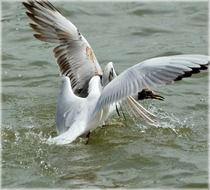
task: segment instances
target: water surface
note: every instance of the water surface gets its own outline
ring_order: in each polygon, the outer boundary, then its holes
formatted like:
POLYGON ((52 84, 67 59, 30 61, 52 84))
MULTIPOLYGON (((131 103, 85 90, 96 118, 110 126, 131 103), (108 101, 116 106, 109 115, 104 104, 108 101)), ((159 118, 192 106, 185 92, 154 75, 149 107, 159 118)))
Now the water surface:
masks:
MULTIPOLYGON (((60 79, 57 65, 52 52, 54 45, 40 42, 32 37, 32 32, 28 25, 29 19, 24 15, 25 10, 19 2, 2 2, 2 11, 2 109, 2 186, 13 188, 31 188, 35 187, 58 188, 85 188, 89 187, 110 188, 116 187, 135 188, 155 187, 194 188, 207 188, 208 180, 208 135, 208 123, 207 119, 208 105, 207 83, 208 73, 204 72, 195 76, 176 83, 175 85, 162 87, 154 90, 165 97, 165 102, 151 101, 146 101, 142 104, 161 118, 159 127, 152 127, 140 122, 124 121, 116 116, 108 122, 106 127, 98 129, 91 134, 90 143, 86 146, 81 141, 65 147, 45 144, 47 137, 56 135, 55 126, 55 112, 56 100, 59 89, 60 79)), ((207 54, 208 10, 207 2, 199 2, 195 3, 189 2, 182 3, 178 2, 135 2, 119 3, 105 2, 101 3, 93 2, 88 3, 64 2, 53 2, 60 11, 78 27, 90 43, 102 67, 111 60, 119 73, 131 66, 145 59, 157 56, 188 53, 207 54)))

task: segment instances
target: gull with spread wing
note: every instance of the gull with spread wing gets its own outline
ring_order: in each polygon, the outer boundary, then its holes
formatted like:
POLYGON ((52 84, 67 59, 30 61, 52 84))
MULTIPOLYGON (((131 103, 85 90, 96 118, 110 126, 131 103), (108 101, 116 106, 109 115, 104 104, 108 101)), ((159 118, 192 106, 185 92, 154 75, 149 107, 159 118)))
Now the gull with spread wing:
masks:
MULTIPOLYGON (((101 76, 102 87, 106 86, 106 85, 117 76, 112 62, 107 64, 103 71, 100 66, 91 47, 87 41, 84 37, 79 31, 71 22, 61 15, 61 14, 49 1, 43 1, 31 0, 26 2, 23 2, 23 4, 28 10, 26 13, 31 20, 34 22, 29 24, 35 32, 34 37, 42 41, 54 43, 59 44, 54 50, 55 57, 56 57, 59 68, 62 75, 69 77, 74 94, 80 97, 87 97, 88 93, 89 82, 92 77, 96 75, 101 76)), ((126 98, 126 103, 128 103, 135 115, 142 117, 147 123, 151 123, 155 122, 151 119, 156 117, 144 108, 132 97, 126 98)), ((60 101, 58 101, 56 119, 57 129, 58 133, 62 133, 70 127, 59 124, 63 122, 63 114, 66 110, 66 108, 61 106, 60 101)), ((136 99, 144 99, 148 98, 161 100, 165 99, 163 97, 155 94, 151 90, 145 89, 136 95, 136 99)), ((107 108, 106 115, 104 111, 104 120, 117 108, 115 104, 107 108)))
MULTIPOLYGON (((56 116, 56 124, 59 135, 49 141, 59 144, 67 144, 72 142, 83 134, 87 134, 105 121, 110 114, 121 101, 127 101, 135 112, 145 119, 145 121, 152 123, 155 116, 143 107, 133 97, 146 89, 160 85, 170 84, 185 77, 190 77, 192 74, 197 73, 208 68, 208 64, 209 60, 208 56, 202 55, 179 55, 160 57, 149 59, 135 65, 129 68, 117 76, 114 68, 112 62, 108 63, 103 72, 92 49, 87 41, 77 28, 58 11, 51 3, 47 1, 30 0, 22 3, 28 10, 26 13, 33 23, 29 23, 36 33, 34 36, 38 39, 44 41, 58 44, 54 51, 60 71, 63 76, 61 91, 58 98, 56 116)), ((162 97, 154 94, 151 96, 157 99, 162 99, 162 97)))

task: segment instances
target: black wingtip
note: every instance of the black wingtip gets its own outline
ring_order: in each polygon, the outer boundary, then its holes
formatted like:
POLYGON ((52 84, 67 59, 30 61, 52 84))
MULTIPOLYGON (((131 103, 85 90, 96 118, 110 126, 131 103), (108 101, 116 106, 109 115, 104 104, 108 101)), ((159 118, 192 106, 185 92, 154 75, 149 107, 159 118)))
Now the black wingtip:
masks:
POLYGON ((22 3, 25 7, 26 8, 31 11, 32 9, 32 12, 34 8, 37 8, 40 9, 37 7, 41 6, 52 11, 59 12, 60 14, 60 11, 53 6, 49 1, 45 0, 40 1, 38 0, 26 0, 28 1, 23 1, 22 3), (39 4, 39 6, 36 5, 39 4))
POLYGON ((206 65, 201 65, 200 71, 201 70, 207 70, 209 65, 209 61, 206 65))
POLYGON ((174 81, 178 81, 183 79, 181 78, 184 78, 191 77, 193 73, 194 74, 200 73, 201 70, 207 70, 209 65, 209 61, 208 63, 204 65, 200 65, 200 68, 191 68, 192 70, 191 71, 187 71, 182 75, 178 76, 174 81))

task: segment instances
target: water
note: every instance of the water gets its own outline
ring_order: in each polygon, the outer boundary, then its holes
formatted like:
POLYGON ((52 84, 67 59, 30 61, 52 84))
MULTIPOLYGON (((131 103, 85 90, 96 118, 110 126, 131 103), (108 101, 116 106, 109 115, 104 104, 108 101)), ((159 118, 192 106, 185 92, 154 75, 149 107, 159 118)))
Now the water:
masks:
MULTIPOLYGON (((79 142, 66 146, 49 145, 45 143, 47 137, 56 135, 55 126, 55 107, 60 81, 58 70, 52 51, 54 45, 40 42, 32 37, 32 33, 28 25, 28 18, 24 15, 25 10, 19 2, 2 2, 2 9, 2 114, 2 187, 31 188, 35 187, 56 188, 85 188, 89 187, 110 188, 116 187, 135 188, 157 187, 192 188, 208 188, 208 123, 207 119, 208 103, 207 81, 208 73, 204 72, 193 77, 176 83, 175 85, 159 88, 155 90, 165 97, 165 102, 151 101, 144 101, 144 105, 161 118, 159 127, 153 127, 146 125, 141 122, 122 121, 117 116, 107 124, 106 128, 99 128, 91 134, 89 145, 79 142)), ((77 26, 91 44, 102 67, 109 61, 113 61, 118 72, 122 71, 132 65, 148 58, 157 56, 184 53, 192 53, 207 54, 207 34, 208 30, 207 25, 208 16, 207 2, 199 2, 195 3, 189 2, 182 3, 176 2, 142 2, 118 3, 106 2, 100 3, 94 2, 86 3, 53 2, 58 9, 77 26)))

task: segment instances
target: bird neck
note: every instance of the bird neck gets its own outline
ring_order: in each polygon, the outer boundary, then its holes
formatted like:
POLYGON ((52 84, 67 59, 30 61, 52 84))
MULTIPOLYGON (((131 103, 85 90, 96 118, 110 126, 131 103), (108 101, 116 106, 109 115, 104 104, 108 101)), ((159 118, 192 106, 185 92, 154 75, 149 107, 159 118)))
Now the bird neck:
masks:
POLYGON ((100 78, 99 76, 95 76, 90 80, 89 84, 89 88, 88 90, 89 92, 88 99, 97 98, 95 99, 99 98, 99 97, 101 93, 102 88, 100 78))

